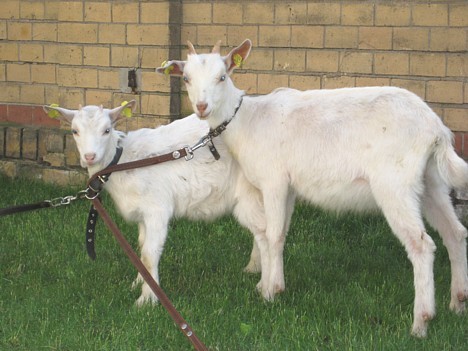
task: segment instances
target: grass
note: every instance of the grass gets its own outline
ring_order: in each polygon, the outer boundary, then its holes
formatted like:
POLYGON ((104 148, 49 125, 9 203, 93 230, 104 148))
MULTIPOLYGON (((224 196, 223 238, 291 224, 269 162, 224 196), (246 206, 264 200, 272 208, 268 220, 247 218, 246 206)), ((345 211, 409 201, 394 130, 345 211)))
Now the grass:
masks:
MULTIPOLYGON (((410 337, 413 303, 412 268, 401 245, 392 235, 385 221, 379 216, 333 215, 299 203, 295 212, 285 251, 285 269, 287 290, 272 303, 264 303, 254 288, 260 276, 243 273, 242 269, 247 264, 251 247, 251 235, 228 216, 211 223, 177 220, 172 222, 160 268, 162 286, 176 307, 210 350, 459 350, 465 350, 468 343, 467 315, 457 316, 448 310, 450 279, 449 260, 437 234, 432 235, 438 247, 435 264, 436 294, 438 314, 430 326, 428 339, 420 340, 410 337)), ((129 288, 137 273, 102 222, 97 225, 96 262, 87 258, 84 247, 84 230, 89 202, 79 201, 67 207, 30 212, 0 218, 0 258, 1 278, 0 301, 0 350, 193 350, 191 346, 160 305, 138 309, 132 305, 140 293, 129 288)), ((34 202, 74 193, 77 189, 64 189, 24 180, 10 180, 0 175, 0 207, 34 202)), ((136 247, 136 225, 125 223, 112 207, 110 198, 105 198, 104 203, 129 241, 136 247)))

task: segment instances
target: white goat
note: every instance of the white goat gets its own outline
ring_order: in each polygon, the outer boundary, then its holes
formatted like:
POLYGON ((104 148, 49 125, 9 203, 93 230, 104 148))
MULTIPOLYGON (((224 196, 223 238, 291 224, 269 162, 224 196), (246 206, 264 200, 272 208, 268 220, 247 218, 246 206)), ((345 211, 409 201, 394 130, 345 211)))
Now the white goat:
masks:
MULTIPOLYGON (((216 140, 215 145, 221 157, 217 162, 208 149, 204 148, 195 151, 193 160, 187 161, 182 159, 143 168, 113 173, 105 186, 124 218, 138 223, 139 233, 139 241, 143 264, 159 283, 158 265, 167 235, 169 222, 172 217, 184 217, 197 220, 201 219, 209 220, 227 213, 233 212, 239 222, 254 233, 265 231, 265 221, 260 194, 246 180, 239 167, 220 140, 216 140)), ((43 106, 46 111, 53 109, 61 113, 61 118, 71 124, 71 128, 79 151, 81 164, 88 169, 90 176, 106 167, 114 157, 117 145, 124 148, 119 163, 137 160, 169 152, 195 143, 208 132, 208 124, 193 115, 155 129, 141 129, 125 134, 114 129, 114 124, 120 118, 124 108, 134 108, 135 100, 111 110, 96 106, 86 106, 74 111, 58 107, 43 106)), ((141 295, 137 301, 137 305, 158 300, 148 285, 144 282, 141 295)), ((260 271, 258 252, 254 244, 251 259, 245 271, 260 271)), ((142 277, 138 275, 134 285, 142 282, 142 277)))
POLYGON ((404 246, 413 265, 415 290, 413 334, 422 337, 426 335, 428 322, 435 314, 433 267, 435 244, 424 228, 421 211, 433 227, 438 230, 448 251, 451 263, 452 275, 450 308, 456 312, 463 312, 468 294, 468 283, 466 242, 467 232, 456 216, 448 194, 451 187, 462 188, 468 185, 468 165, 453 152, 451 132, 421 99, 408 91, 392 87, 377 87, 306 91, 283 88, 264 96, 250 97, 235 87, 229 76, 247 57, 252 46, 249 39, 223 57, 219 55, 219 42, 210 54, 197 54, 189 42, 188 61, 171 61, 156 70, 160 73, 183 76, 193 109, 201 119, 207 119, 211 128, 230 121, 221 137, 239 163, 248 179, 263 195, 267 227, 266 234, 260 233, 256 238, 260 251, 262 274, 259 286, 265 299, 269 300, 285 288, 283 272, 283 247, 293 207, 294 194, 324 208, 336 211, 381 209, 394 233, 404 246), (236 115, 235 110, 241 104, 236 115))

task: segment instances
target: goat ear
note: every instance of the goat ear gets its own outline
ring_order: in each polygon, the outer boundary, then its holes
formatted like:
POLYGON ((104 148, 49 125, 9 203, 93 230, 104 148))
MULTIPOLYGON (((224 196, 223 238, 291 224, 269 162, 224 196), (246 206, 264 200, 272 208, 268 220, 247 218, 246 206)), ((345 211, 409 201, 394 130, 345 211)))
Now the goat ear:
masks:
POLYGON ((167 62, 166 61, 161 64, 161 67, 158 67, 156 70, 157 73, 168 75, 181 76, 183 75, 183 72, 186 61, 180 61, 175 60, 167 62))
POLYGON ((252 45, 251 39, 247 39, 241 44, 235 48, 227 55, 223 58, 225 62, 228 74, 231 74, 235 68, 240 68, 245 60, 249 55, 252 45))
POLYGON ((50 118, 57 118, 71 124, 76 112, 78 111, 74 110, 70 110, 56 106, 55 107, 53 103, 52 105, 44 105, 43 108, 50 118))
POLYGON ((132 112, 136 106, 136 101, 134 100, 130 100, 132 101, 127 102, 122 105, 111 110, 109 110, 109 115, 113 123, 114 123, 120 119, 123 115, 124 110, 128 108, 129 108, 132 112))

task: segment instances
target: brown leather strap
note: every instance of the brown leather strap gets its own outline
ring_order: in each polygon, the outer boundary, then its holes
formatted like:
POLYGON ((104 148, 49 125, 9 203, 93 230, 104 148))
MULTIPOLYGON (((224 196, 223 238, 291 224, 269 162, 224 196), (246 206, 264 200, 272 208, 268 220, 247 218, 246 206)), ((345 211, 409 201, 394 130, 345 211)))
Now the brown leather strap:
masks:
POLYGON ((94 206, 106 224, 109 228, 120 245, 132 263, 158 298, 160 302, 184 334, 189 340, 197 351, 208 351, 207 347, 200 341, 195 333, 172 304, 170 300, 151 275, 135 252, 125 238, 102 205, 101 201, 98 197, 92 200, 94 206))

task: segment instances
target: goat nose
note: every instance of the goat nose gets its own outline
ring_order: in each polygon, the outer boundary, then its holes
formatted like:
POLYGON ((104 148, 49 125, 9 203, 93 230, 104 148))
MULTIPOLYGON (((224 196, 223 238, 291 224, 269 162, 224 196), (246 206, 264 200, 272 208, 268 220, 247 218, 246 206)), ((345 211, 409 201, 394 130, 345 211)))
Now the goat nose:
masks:
POLYGON ((93 161, 95 158, 96 154, 94 153, 86 153, 84 156, 87 162, 88 161, 93 161))
POLYGON ((206 103, 198 103, 196 106, 201 115, 203 115, 206 110, 208 106, 208 104, 206 103))

